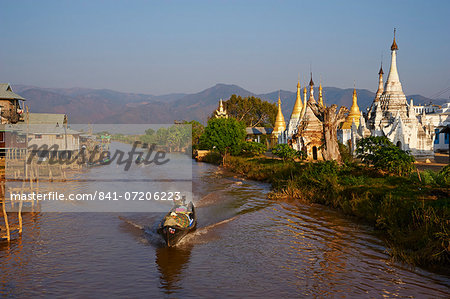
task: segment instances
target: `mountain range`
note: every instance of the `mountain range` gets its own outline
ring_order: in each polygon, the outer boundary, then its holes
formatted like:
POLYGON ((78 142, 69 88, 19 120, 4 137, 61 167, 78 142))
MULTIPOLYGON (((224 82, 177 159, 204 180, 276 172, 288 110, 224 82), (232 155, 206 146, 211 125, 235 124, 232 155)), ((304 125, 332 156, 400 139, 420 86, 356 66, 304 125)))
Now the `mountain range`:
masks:
MULTIPOLYGON (((150 94, 128 93, 104 89, 72 88, 46 88, 23 85, 13 85, 13 90, 25 98, 30 112, 43 113, 64 113, 68 115, 69 123, 101 123, 136 124, 147 123, 158 124, 172 123, 176 120, 197 120, 204 123, 217 107, 219 99, 227 99, 233 94, 239 95, 243 97, 250 96, 256 96, 268 101, 276 103, 279 92, 282 102, 282 108, 286 121, 288 121, 296 98, 296 92, 282 90, 263 94, 257 94, 235 85, 225 84, 217 84, 200 92, 191 94, 177 93, 156 96, 150 94)), ((326 105, 336 104, 340 106, 351 107, 353 89, 344 89, 333 87, 323 87, 323 97, 326 105)), ((365 89, 357 89, 359 107, 363 111, 370 106, 374 98, 375 93, 365 89)), ((414 104, 429 104, 431 100, 420 95, 408 95, 407 99, 414 98, 414 104)), ((434 105, 445 103, 445 99, 433 100, 434 105)), ((314 93, 316 100, 318 95, 318 89, 314 87, 314 93)))

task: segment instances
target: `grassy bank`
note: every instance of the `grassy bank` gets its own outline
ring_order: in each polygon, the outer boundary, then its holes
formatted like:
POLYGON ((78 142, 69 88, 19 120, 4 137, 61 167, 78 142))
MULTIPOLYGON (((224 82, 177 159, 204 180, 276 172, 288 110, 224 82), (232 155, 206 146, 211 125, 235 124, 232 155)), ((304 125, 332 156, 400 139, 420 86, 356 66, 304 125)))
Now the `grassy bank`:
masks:
MULTIPOLYGON (((226 167, 232 171, 241 174, 250 179, 266 181, 272 184, 273 190, 270 195, 271 199, 284 198, 298 201, 320 203, 340 210, 346 214, 355 216, 370 224, 384 236, 393 257, 414 265, 444 267, 450 265, 450 243, 449 226, 450 222, 449 175, 426 171, 406 177, 393 176, 356 164, 339 165, 332 161, 313 163, 283 162, 277 159, 261 158, 227 157, 226 167)), ((213 154, 206 161, 217 164, 218 160, 213 154)))

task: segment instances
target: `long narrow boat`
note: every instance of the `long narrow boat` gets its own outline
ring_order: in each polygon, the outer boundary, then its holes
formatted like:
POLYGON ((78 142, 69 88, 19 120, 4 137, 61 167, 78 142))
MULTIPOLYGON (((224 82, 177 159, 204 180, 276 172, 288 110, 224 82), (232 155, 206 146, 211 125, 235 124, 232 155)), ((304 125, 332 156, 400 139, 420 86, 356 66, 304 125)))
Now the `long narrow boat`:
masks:
POLYGON ((191 231, 195 229, 197 222, 195 210, 193 203, 189 201, 189 204, 180 203, 176 203, 173 207, 162 220, 160 224, 158 229, 158 233, 162 235, 168 247, 174 246, 187 234, 191 231))

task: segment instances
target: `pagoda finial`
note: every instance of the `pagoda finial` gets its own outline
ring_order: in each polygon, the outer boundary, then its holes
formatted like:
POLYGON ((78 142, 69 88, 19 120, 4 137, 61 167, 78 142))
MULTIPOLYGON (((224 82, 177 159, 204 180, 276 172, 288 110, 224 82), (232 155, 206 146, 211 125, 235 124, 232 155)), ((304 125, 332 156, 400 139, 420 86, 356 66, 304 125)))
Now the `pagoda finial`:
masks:
POLYGON ((354 122, 357 128, 360 122, 361 114, 361 113, 357 103, 357 95, 356 88, 354 85, 354 88, 352 98, 352 105, 349 113, 345 121, 342 125, 341 129, 351 129, 351 128, 354 122))
POLYGON ((319 91, 319 95, 318 104, 321 106, 325 107, 323 100, 322 87, 321 81, 321 77, 320 76, 319 91))
POLYGON ((311 77, 309 85, 312 86, 314 86, 314 83, 312 77, 312 72, 310 73, 311 77))
POLYGON ((391 46, 391 51, 398 50, 398 47, 396 43, 396 28, 394 28, 394 37, 393 42, 391 46))
POLYGON ((380 69, 378 74, 381 75, 383 75, 384 74, 382 66, 382 60, 381 62, 380 69))

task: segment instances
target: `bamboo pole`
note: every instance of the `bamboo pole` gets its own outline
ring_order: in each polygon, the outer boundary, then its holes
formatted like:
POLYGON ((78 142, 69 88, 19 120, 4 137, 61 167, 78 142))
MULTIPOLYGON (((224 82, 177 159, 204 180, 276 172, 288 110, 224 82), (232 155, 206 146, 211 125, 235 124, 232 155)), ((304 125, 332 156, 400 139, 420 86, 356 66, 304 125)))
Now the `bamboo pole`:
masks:
POLYGON ((23 192, 21 192, 21 199, 19 203, 18 219, 19 221, 19 234, 22 234, 22 207, 23 203, 22 196, 23 192))
POLYGON ((51 167, 48 168, 49 172, 49 181, 53 181, 53 177, 52 172, 50 168, 51 167))
POLYGON ((36 192, 38 192, 39 188, 39 172, 37 166, 34 168, 34 172, 36 181, 36 192))
POLYGON ((5 188, 3 184, 2 185, 1 187, 2 191, 2 200, 3 198, 2 209, 3 214, 6 230, 6 236, 9 243, 10 240, 10 231, 6 209, 5 191, 5 188))

